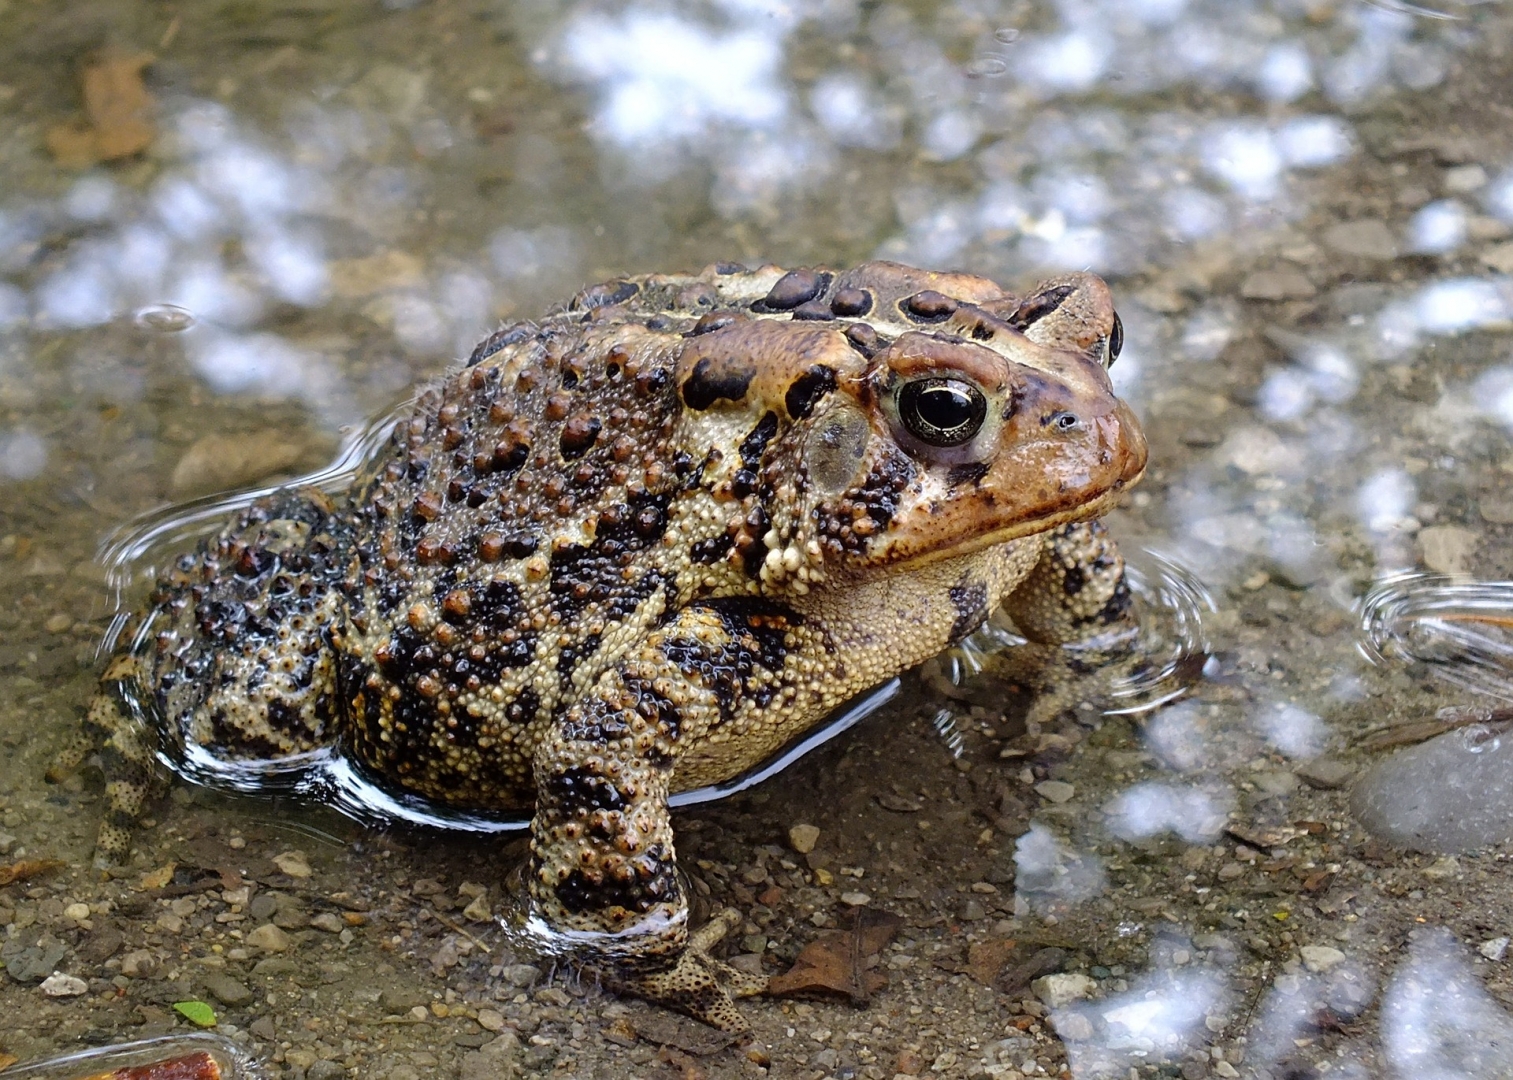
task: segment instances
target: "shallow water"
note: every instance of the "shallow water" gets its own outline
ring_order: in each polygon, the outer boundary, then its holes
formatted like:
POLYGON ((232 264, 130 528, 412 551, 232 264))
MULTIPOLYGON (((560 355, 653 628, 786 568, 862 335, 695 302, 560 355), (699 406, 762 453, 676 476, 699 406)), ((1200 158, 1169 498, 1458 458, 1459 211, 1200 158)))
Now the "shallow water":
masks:
POLYGON ((105 881, 87 868, 101 797, 92 779, 47 786, 41 776, 85 701, 119 599, 138 601, 148 586, 106 568, 190 541, 226 493, 324 468, 498 321, 528 317, 585 282, 722 260, 839 265, 875 256, 983 272, 1011 284, 1089 267, 1112 281, 1129 341, 1112 373, 1140 412, 1153 449, 1141 488, 1109 520, 1130 549, 1158 551, 1176 570, 1142 562, 1153 593, 1189 614, 1169 631, 1137 717, 1127 700, 1024 730, 1024 704, 990 669, 956 686, 943 666, 873 716, 758 788, 678 814, 679 847, 696 894, 748 917, 731 948, 774 971, 859 907, 885 908, 904 926, 877 968, 891 985, 861 1002, 755 1001, 744 1005, 759 1042, 685 1059, 712 1076, 1506 1075, 1488 1047, 1508 1029, 1511 890, 1500 803, 1479 800, 1491 823, 1454 846, 1406 855, 1352 814, 1348 784, 1394 750, 1404 789, 1431 791, 1464 735, 1454 725, 1420 727, 1445 706, 1498 707, 1508 698, 1507 585, 1513 575, 1513 10, 1500 1, 958 0, 944 3, 0 0, 0 862, 59 859, 63 865, 0 889, 0 1055, 25 1059, 185 1028, 176 1001, 212 1003, 219 1030, 285 1077, 475 1075, 510 1062, 531 1074, 670 1076, 686 1055, 705 1048, 657 1028, 660 1013, 561 977, 508 950, 495 921, 520 852, 503 840, 358 825, 305 800, 232 798, 181 786, 146 831, 127 876, 105 881), (814 850, 800 854, 790 827, 820 830, 814 850))

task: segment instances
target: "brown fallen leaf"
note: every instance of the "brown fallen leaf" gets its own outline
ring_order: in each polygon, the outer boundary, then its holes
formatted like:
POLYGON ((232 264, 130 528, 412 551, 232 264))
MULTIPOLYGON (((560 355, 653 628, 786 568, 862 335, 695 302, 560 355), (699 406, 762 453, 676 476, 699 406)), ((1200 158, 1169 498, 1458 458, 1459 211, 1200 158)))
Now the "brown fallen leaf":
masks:
POLYGON ((1422 742, 1452 730, 1474 724, 1487 724, 1501 731, 1513 718, 1513 709, 1478 706, 1451 706, 1439 710, 1433 719, 1407 722, 1395 725, 1363 741, 1360 745, 1363 750, 1375 751, 1422 742))
POLYGON ((165 888, 172 881, 178 863, 170 862, 163 866, 143 874, 138 882, 138 890, 147 891, 165 888))
POLYGON ((81 80, 85 118, 57 125, 47 131, 44 138, 49 151, 60 165, 75 168, 87 168, 99 162, 124 159, 146 151, 157 135, 151 118, 155 103, 142 78, 142 71, 155 60, 151 54, 110 48, 100 53, 82 72, 81 80))
POLYGON ((63 861, 50 859, 21 859, 7 866, 0 867, 0 886, 7 885, 56 870, 64 865, 63 861))
POLYGON ((1014 939, 992 939, 971 944, 969 948, 966 970, 976 981, 988 986, 992 986, 1001 970, 1015 955, 1018 945, 1014 939))
POLYGON ((1284 825, 1275 826, 1232 824, 1224 829, 1225 834, 1260 851, 1283 846, 1295 839, 1310 834, 1310 829, 1284 825))
POLYGON ((20 1059, 16 1056, 8 1053, 0 1052, 0 1070, 3 1070, 16 1063, 20 1059))
POLYGON ((766 993, 773 996, 820 995, 844 995, 857 1004, 865 1004, 873 994, 887 986, 887 977, 880 972, 869 969, 869 964, 892 939, 904 922, 901 918, 890 913, 858 908, 851 930, 827 932, 808 945, 798 956, 789 971, 772 977, 766 993))

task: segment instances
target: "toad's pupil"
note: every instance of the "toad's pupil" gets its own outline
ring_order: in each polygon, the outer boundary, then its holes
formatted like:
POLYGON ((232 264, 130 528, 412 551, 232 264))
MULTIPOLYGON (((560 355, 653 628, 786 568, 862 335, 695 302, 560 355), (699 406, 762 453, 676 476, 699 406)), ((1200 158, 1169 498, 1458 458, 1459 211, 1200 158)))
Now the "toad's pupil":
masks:
POLYGON ((942 379, 926 379, 907 384, 899 391, 899 409, 901 418, 909 431, 921 440, 936 446, 956 446, 970 440, 981 427, 986 413, 986 400, 975 386, 958 380, 942 379))

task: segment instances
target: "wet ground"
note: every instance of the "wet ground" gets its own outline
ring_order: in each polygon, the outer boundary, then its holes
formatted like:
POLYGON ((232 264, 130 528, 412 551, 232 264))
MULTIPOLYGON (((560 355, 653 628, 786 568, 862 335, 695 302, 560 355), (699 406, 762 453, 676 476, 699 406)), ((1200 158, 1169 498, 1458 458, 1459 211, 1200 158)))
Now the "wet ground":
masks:
POLYGON ((1464 585, 1513 577, 1513 11, 1501 3, 1387 0, 699 3, 0 0, 0 871, 0 1063, 194 1028, 187 1001, 211 1006, 217 1031, 284 1078, 567 1077, 1510 1076, 1513 792, 1506 776, 1508 590, 1464 585), (502 319, 528 316, 593 279, 723 260, 838 265, 874 256, 975 270, 1021 285, 1041 271, 1089 267, 1112 280, 1129 337, 1114 374, 1151 436, 1152 470, 1111 522, 1152 585, 1183 586, 1198 621, 1185 696, 1135 715, 1104 715, 1102 700, 1032 727, 998 662, 956 685, 961 658, 914 677, 886 709, 758 789, 677 815, 681 861, 701 899, 747 915, 730 948, 739 965, 779 972, 826 930, 842 930, 885 987, 855 979, 850 998, 748 1001, 756 1041, 733 1046, 510 951, 499 928, 518 842, 354 824, 317 806, 179 788, 156 812, 125 875, 107 879, 88 868, 101 797, 97 776, 49 786, 42 776, 86 700, 117 598, 143 595, 141 566, 101 564, 100 552, 138 514, 319 469, 415 381, 444 368, 502 319), (864 927, 869 911, 899 918, 892 941, 864 927))

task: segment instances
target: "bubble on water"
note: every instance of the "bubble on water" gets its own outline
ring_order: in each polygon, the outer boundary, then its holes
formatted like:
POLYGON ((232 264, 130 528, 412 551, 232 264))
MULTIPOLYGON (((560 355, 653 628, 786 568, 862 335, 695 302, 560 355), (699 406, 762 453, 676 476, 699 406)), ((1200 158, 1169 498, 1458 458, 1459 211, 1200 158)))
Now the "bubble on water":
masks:
POLYGON ((1501 746, 1500 736, 1496 730, 1484 724, 1472 724, 1458 730, 1456 734, 1465 750, 1469 753, 1476 754, 1496 752, 1501 746))
POLYGON ((1256 73, 1256 81, 1262 96, 1273 102, 1291 102, 1306 93, 1314 84, 1313 65, 1307 49, 1299 43, 1289 41, 1275 44, 1267 51, 1256 73))
POLYGON ((1453 252, 1466 241, 1468 229, 1468 212, 1458 200, 1446 199, 1429 203, 1420 209, 1408 223, 1407 250, 1419 254, 1443 255, 1453 252))
POLYGON ((1306 758, 1316 756, 1322 751, 1328 733, 1323 721, 1316 715, 1294 704, 1281 702, 1259 704, 1251 714, 1251 722, 1268 744, 1288 758, 1306 758))
POLYGON ((190 329, 196 322, 193 313, 182 307, 171 304, 152 304, 139 309, 133 314, 133 320, 137 326, 146 329, 163 332, 179 332, 190 329))
POLYGON ((1232 806, 1232 798, 1227 791, 1214 792, 1198 787, 1151 781, 1137 784, 1125 790, 1104 806, 1107 827, 1115 836, 1132 841, 1170 832, 1190 843, 1199 844, 1210 843, 1221 834, 1232 806))
POLYGON ((43 472, 47 464, 48 450, 45 441, 38 435, 26 429, 19 429, 0 433, 0 474, 11 480, 27 480, 35 478, 43 472))
POLYGON ((965 74, 970 78, 994 78, 1004 75, 1008 69, 1008 62, 1004 57, 990 54, 974 58, 965 69, 965 74))

